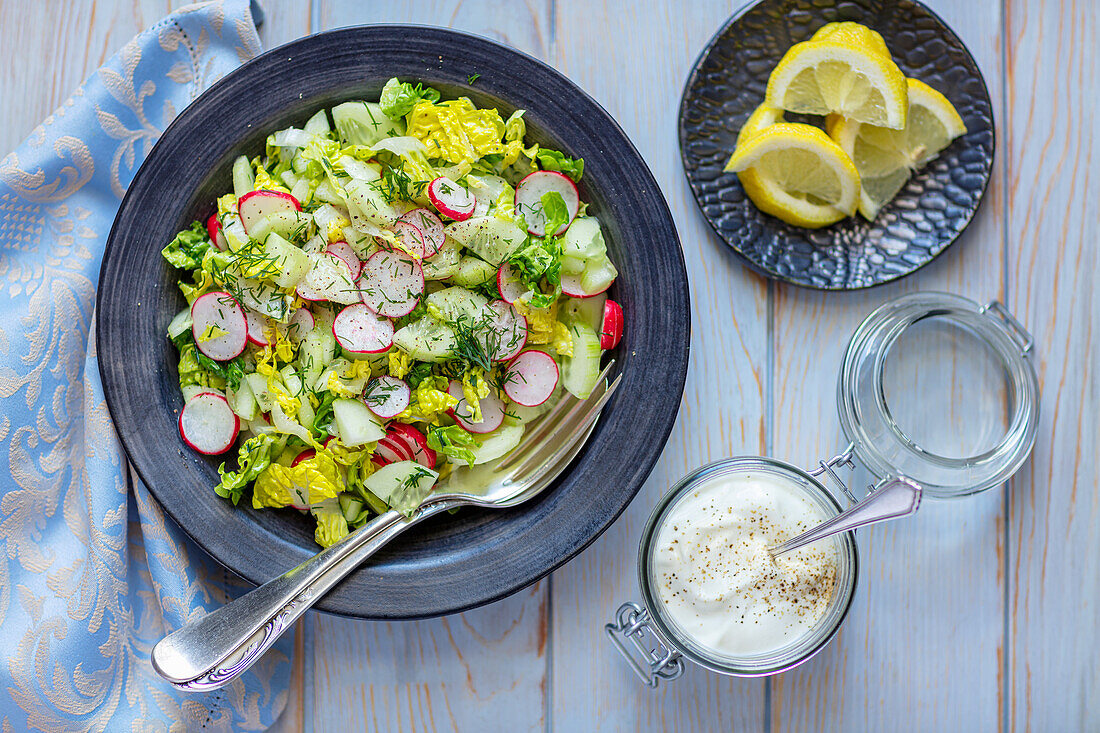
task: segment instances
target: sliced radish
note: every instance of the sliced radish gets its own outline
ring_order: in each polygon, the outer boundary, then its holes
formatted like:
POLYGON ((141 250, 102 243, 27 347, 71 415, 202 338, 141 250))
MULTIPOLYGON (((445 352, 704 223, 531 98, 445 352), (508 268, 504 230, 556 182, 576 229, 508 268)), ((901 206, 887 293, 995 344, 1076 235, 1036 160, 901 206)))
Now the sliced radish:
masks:
POLYGON ((477 204, 475 196, 448 177, 443 176, 433 179, 428 186, 428 198, 440 213, 456 221, 462 221, 472 216, 477 204))
POLYGON ((296 310, 291 316, 285 329, 288 336, 293 343, 300 344, 305 337, 315 326, 315 320, 311 311, 304 307, 296 310))
POLYGON ((399 221, 394 225, 393 230, 405 250, 419 258, 424 259, 435 254, 438 249, 417 226, 407 221, 399 221))
POLYGON ((524 216, 530 234, 544 237, 547 220, 543 207, 542 198, 546 193, 555 192, 560 193, 568 212, 568 220, 552 234, 558 235, 564 232, 578 213, 580 204, 579 192, 574 182, 568 176, 556 171, 537 171, 528 175, 517 184, 515 195, 515 210, 524 216))
POLYGON ((410 211, 400 217, 397 221, 409 223, 418 228, 429 242, 429 246, 436 252, 442 247, 445 241, 444 227, 440 219, 433 212, 426 208, 419 208, 410 211))
POLYGON ((357 278, 361 270, 362 264, 351 245, 344 241, 336 241, 328 244, 325 251, 337 257, 347 265, 353 279, 357 278))
POLYGON ((383 461, 382 465, 403 461, 412 461, 411 454, 403 441, 394 441, 388 435, 378 441, 375 451, 375 456, 383 461))
POLYGON ((198 349, 205 355, 217 361, 226 361, 239 355, 244 349, 247 342, 248 328, 244 310, 232 295, 224 291, 214 291, 201 296, 194 301, 191 310, 193 335, 198 349), (204 338, 209 334, 214 334, 209 338, 204 338))
POLYGON ((389 317, 400 317, 412 311, 417 305, 424 290, 425 284, 422 267, 415 259, 403 253, 380 251, 374 254, 365 262, 358 283, 363 303, 378 314, 389 317))
POLYGON ((556 361, 548 353, 538 350, 528 350, 520 353, 509 364, 505 373, 504 391, 511 400, 517 404, 529 407, 540 405, 552 395, 559 379, 559 371, 556 361))
POLYGON ((525 317, 512 305, 501 299, 487 304, 495 313, 491 328, 495 338, 493 359, 497 361, 505 361, 512 358, 521 351, 527 340, 527 322, 525 317))
POLYGON ((246 232, 264 217, 281 212, 301 212, 301 207, 297 199, 288 193, 269 190, 256 190, 244 194, 238 201, 238 211, 246 232))
POLYGON ((247 338, 249 342, 259 346, 266 346, 270 343, 264 333, 265 318, 251 309, 245 309, 245 315, 247 327, 247 338))
POLYGON ((609 298, 604 304, 602 326, 599 332, 601 349, 607 350, 615 348, 622 338, 624 326, 624 316, 621 306, 609 298))
POLYGON ((377 416, 384 419, 390 419, 401 413, 409 406, 411 398, 411 389, 405 381, 389 375, 384 375, 374 380, 368 385, 363 398, 366 405, 377 416))
POLYGON ((610 286, 610 282, 600 289, 590 292, 585 290, 582 284, 582 274, 563 274, 560 279, 562 292, 571 297, 580 298, 590 298, 605 292, 610 286))
POLYGON ((490 433, 502 424, 505 414, 504 402, 493 392, 479 400, 479 404, 482 414, 482 420, 478 422, 472 422, 473 414, 464 396, 461 383, 453 379, 449 384, 448 393, 457 398, 458 402, 451 411, 451 415, 464 430, 477 434, 490 433))
POLYGON ((228 248, 228 244, 224 236, 221 231, 221 225, 215 212, 207 219, 207 227, 208 235, 211 241, 218 250, 224 251, 228 248))
POLYGON ((187 401, 179 416, 179 428, 182 438, 189 447, 206 455, 218 455, 230 449, 236 440, 240 426, 239 419, 223 396, 210 392, 200 392, 187 401))
POLYGON ((316 456, 316 452, 315 449, 309 448, 304 450, 295 457, 291 463, 291 467, 297 466, 301 462, 312 458, 316 456))
POLYGON ((355 303, 359 298, 352 271, 347 262, 332 254, 325 252, 311 257, 313 264, 312 268, 296 287, 297 295, 307 301, 329 301, 347 304, 355 303))
POLYGON ((352 353, 379 353, 391 348, 394 331, 393 323, 389 319, 380 317, 364 304, 358 303, 346 306, 335 318, 332 327, 333 334, 343 349, 352 353))
POLYGON ((498 268, 497 279, 497 283, 498 291, 502 299, 509 304, 513 303, 527 292, 528 288, 524 284, 515 269, 507 261, 498 268))
POLYGON ((428 447, 427 439, 421 431, 410 425, 403 423, 395 422, 388 428, 394 440, 403 440, 412 452, 413 460, 427 468, 434 469, 438 459, 437 452, 428 447))

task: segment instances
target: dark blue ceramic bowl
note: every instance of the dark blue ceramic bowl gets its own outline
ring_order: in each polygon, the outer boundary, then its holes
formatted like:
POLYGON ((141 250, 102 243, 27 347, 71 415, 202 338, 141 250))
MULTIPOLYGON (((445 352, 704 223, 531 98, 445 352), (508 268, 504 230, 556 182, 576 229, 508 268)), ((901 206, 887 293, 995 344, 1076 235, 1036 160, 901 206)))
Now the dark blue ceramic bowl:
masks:
POLYGON ((246 501, 236 508, 213 494, 219 460, 202 457, 182 444, 175 422, 182 400, 177 385, 176 352, 164 335, 168 322, 184 303, 159 249, 194 219, 209 213, 216 196, 231 189, 230 170, 234 156, 261 152, 267 133, 304 122, 315 110, 354 98, 376 99, 385 81, 394 76, 435 86, 448 98, 467 95, 480 107, 497 107, 504 116, 523 108, 532 139, 586 160, 581 194, 604 225, 610 252, 621 273, 611 292, 625 311, 625 335, 616 355, 624 380, 584 450, 550 490, 528 505, 502 512, 468 510, 417 526, 369 563, 357 570, 317 605, 321 610, 364 618, 415 618, 453 613, 493 601, 533 583, 576 555, 614 521, 640 488, 662 450, 677 412, 687 370, 689 331, 688 283, 675 227, 658 185, 633 145, 608 113, 569 80, 538 60, 485 39, 440 28, 373 25, 313 35, 264 54, 221 80, 189 106, 167 129, 135 177, 119 210, 106 250, 99 283, 98 353, 108 404, 121 440, 138 473, 166 510, 194 541, 229 569, 253 583, 261 583, 301 563, 315 551, 312 522, 291 510, 252 510, 246 501), (472 87, 466 78, 481 74, 472 87))

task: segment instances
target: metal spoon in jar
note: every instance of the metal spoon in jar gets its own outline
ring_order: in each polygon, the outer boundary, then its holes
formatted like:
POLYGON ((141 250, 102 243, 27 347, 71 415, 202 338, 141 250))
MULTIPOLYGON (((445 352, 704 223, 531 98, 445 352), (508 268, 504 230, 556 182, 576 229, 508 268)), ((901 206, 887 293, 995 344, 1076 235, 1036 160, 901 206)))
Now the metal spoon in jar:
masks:
POLYGON ((776 546, 767 548, 772 557, 793 550, 829 536, 879 522, 911 515, 917 511, 921 497, 921 486, 905 478, 898 477, 891 479, 871 492, 863 499, 845 511, 818 525, 776 546))

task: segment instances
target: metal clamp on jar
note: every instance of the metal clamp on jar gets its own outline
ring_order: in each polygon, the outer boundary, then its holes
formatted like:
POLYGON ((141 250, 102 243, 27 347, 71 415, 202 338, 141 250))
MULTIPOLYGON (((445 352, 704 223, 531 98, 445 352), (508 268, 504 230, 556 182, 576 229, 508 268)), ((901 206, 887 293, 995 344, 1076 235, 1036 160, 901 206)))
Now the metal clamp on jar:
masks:
POLYGON ((885 303, 864 320, 850 339, 839 376, 837 396, 841 427, 849 443, 843 451, 808 471, 770 457, 737 457, 709 464, 684 477, 656 505, 641 536, 638 564, 642 603, 623 603, 605 632, 641 680, 651 687, 685 672, 684 658, 721 674, 746 677, 772 675, 792 668, 812 657, 835 636, 851 605, 858 577, 859 557, 853 531, 833 535, 798 550, 806 554, 781 564, 772 545, 841 513, 843 507, 821 481, 826 476, 851 505, 858 501, 837 471, 859 461, 879 480, 868 492, 901 481, 936 499, 967 496, 1000 485, 1018 470, 1033 447, 1039 414, 1039 384, 1031 359, 1033 337, 996 301, 984 305, 945 293, 916 293, 885 303), (911 399, 946 384, 944 373, 955 374, 944 396, 911 399))

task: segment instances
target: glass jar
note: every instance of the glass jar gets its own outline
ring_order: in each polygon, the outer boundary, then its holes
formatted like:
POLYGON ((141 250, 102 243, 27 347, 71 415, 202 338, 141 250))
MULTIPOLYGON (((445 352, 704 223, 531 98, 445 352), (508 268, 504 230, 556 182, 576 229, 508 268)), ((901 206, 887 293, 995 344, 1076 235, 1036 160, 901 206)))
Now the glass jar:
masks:
POLYGON ((806 498, 828 518, 842 512, 841 504, 816 476, 828 477, 850 503, 858 501, 835 469, 853 466, 856 457, 880 480, 869 491, 899 477, 915 482, 927 496, 946 498, 967 496, 1003 483, 1019 469, 1033 447, 1039 414, 1039 384, 1031 359, 1033 338, 997 301, 981 305, 960 296, 941 293, 915 293, 886 303, 865 319, 850 339, 841 367, 837 392, 841 426, 850 444, 836 456, 807 471, 771 457, 736 457, 708 464, 687 475, 664 496, 652 512, 641 536, 638 564, 642 603, 625 602, 604 630, 638 676, 650 687, 683 674, 685 659, 718 673, 747 677, 766 676, 788 670, 810 659, 836 635, 851 605, 858 578, 859 558, 853 531, 832 537, 838 562, 835 583, 826 611, 806 633, 769 652, 748 656, 725 655, 696 641, 660 603, 653 561, 655 541, 670 513, 690 492, 713 481, 744 471, 768 474, 806 498))

